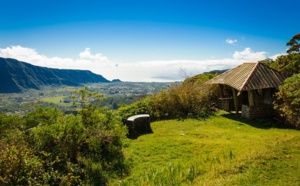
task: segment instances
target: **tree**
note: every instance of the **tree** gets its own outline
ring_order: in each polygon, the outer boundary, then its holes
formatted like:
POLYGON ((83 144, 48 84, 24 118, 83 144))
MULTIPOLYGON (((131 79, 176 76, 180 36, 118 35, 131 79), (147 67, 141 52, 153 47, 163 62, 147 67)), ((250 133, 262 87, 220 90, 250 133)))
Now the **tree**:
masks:
POLYGON ((287 55, 278 56, 276 60, 272 62, 271 60, 264 60, 263 62, 273 68, 279 71, 287 77, 283 85, 279 87, 279 91, 276 95, 276 100, 274 108, 278 110, 281 116, 276 119, 282 119, 288 124, 297 128, 300 128, 300 109, 299 111, 300 105, 300 93, 299 89, 300 83, 300 43, 299 45, 300 37, 300 33, 292 37, 290 41, 286 45, 291 47, 287 51, 287 55))
POLYGON ((26 118, 25 123, 27 128, 30 128, 35 127, 39 125, 48 125, 53 124, 58 122, 59 118, 61 118, 62 114, 56 107, 52 108, 49 107, 43 108, 39 106, 37 106, 34 110, 26 115, 26 118))
POLYGON ((300 73, 300 53, 290 53, 292 54, 278 56, 274 63, 272 63, 271 62, 270 67, 275 69, 279 71, 285 75, 287 77, 291 77, 292 75, 300 73))
POLYGON ((280 103, 276 105, 275 105, 286 119, 289 124, 297 128, 300 128, 300 88, 299 90, 300 84, 300 74, 296 74, 291 77, 286 79, 283 86, 279 87, 279 91, 280 90, 277 94, 278 98, 277 103, 280 103))
POLYGON ((24 125, 22 118, 16 115, 7 115, 9 116, 0 113, 0 140, 11 133, 11 131, 24 128, 23 123, 24 125))
POLYGON ((275 62, 274 60, 270 58, 265 58, 267 59, 261 60, 259 62, 264 64, 270 66, 275 62))
POLYGON ((88 87, 84 87, 84 88, 74 92, 75 95, 72 96, 73 104, 73 106, 76 106, 76 101, 78 101, 80 102, 80 106, 82 109, 86 107, 87 106, 91 105, 95 106, 99 104, 100 100, 104 99, 104 95, 99 93, 100 92, 94 92, 90 91, 88 87))
POLYGON ((300 51, 300 43, 299 45, 300 37, 300 33, 297 34, 291 38, 289 42, 288 41, 286 45, 289 46, 291 47, 287 50, 287 53, 291 54, 292 53, 299 53, 300 51))
POLYGON ((87 185, 104 185, 108 178, 108 174, 116 173, 117 175, 122 176, 128 172, 129 170, 124 157, 122 149, 123 145, 123 141, 126 137, 127 132, 126 127, 122 124, 118 115, 106 108, 98 108, 97 106, 100 100, 104 99, 103 95, 97 92, 92 92, 86 87, 76 92, 79 99, 76 99, 80 102, 81 108, 79 114, 83 128, 83 130, 79 127, 70 129, 75 132, 70 137, 76 137, 75 142, 81 145, 80 152, 74 152, 74 160, 76 160, 77 153, 81 153, 81 157, 79 163, 86 168, 88 180, 87 185), (76 134, 78 129, 85 132, 84 133, 85 139, 81 140, 79 137, 77 140, 76 134))
POLYGON ((271 59, 266 59, 259 62, 261 62, 279 71, 285 75, 287 77, 291 77, 292 75, 300 73, 300 43, 299 45, 300 37, 300 33, 298 33, 289 40, 286 45, 291 47, 287 50, 288 55, 282 55, 277 57, 275 61, 274 61, 271 59))

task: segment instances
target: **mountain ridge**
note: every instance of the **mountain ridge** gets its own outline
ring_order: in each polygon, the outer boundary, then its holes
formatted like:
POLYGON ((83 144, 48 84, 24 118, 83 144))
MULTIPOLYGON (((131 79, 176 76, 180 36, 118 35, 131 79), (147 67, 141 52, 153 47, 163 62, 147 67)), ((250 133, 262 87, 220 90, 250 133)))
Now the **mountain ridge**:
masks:
POLYGON ((28 89, 39 89, 43 86, 48 85, 59 85, 78 86, 87 83, 97 83, 102 82, 109 83, 110 81, 105 78, 101 75, 95 74, 88 70, 54 69, 56 68, 41 67, 30 64, 26 62, 21 61, 11 58, 0 58, 0 93, 18 93, 28 89))

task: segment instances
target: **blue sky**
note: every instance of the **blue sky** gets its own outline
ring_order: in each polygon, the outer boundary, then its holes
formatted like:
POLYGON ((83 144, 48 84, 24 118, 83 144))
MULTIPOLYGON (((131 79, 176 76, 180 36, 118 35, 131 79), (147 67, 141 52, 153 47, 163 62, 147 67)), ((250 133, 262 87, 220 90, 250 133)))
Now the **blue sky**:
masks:
POLYGON ((171 81, 182 80, 185 75, 189 76, 215 69, 231 68, 243 62, 255 61, 285 53, 286 49, 286 43, 291 37, 300 32, 299 15, 300 0, 275 0, 271 1, 263 0, 246 1, 242 0, 229 0, 225 1, 217 0, 204 1, 198 0, 159 0, 135 0, 131 1, 109 0, 63 1, 51 0, 0 0, 1 7, 0 16, 0 57, 11 57, 31 63, 35 65, 57 68, 80 69, 88 69, 109 79, 119 78, 125 81, 171 81))

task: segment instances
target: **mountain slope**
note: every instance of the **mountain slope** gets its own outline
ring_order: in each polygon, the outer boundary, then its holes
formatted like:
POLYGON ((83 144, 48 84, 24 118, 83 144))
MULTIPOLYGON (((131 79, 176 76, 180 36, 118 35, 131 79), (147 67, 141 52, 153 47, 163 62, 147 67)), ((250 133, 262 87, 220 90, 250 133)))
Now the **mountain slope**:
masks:
POLYGON ((30 64, 13 59, 9 58, 0 58, 0 93, 18 93, 30 88, 37 89, 44 85, 63 85, 76 86, 87 83, 110 82, 102 76, 98 75, 86 70, 65 70, 34 66, 30 64))

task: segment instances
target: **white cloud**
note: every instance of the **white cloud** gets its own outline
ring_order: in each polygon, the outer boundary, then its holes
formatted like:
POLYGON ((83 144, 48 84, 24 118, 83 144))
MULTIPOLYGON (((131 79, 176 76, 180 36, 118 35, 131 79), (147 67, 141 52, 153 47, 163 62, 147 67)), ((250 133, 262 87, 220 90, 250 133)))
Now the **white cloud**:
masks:
POLYGON ((17 45, 19 46, 13 46, 2 49, 0 47, 0 56, 6 58, 14 58, 19 60, 22 61, 30 63, 34 65, 47 67, 60 68, 64 68, 66 64, 70 63, 71 65, 73 61, 73 59, 69 58, 62 58, 56 57, 50 58, 44 55, 40 54, 34 49, 24 47, 17 45))
POLYGON ((235 51, 233 55, 233 59, 241 60, 246 61, 250 61, 255 62, 266 58, 265 54, 267 53, 263 51, 261 52, 253 52, 250 47, 246 48, 242 51, 241 52, 237 51, 235 51))
POLYGON ((40 54, 34 49, 18 46, 13 46, 5 48, 0 48, 0 57, 13 58, 39 66, 64 69, 75 69, 90 70, 95 73, 103 75, 106 79, 120 79, 123 81, 179 81, 184 79, 180 73, 180 69, 184 69, 189 76, 213 70, 229 69, 238 65, 244 62, 253 62, 267 58, 266 52, 253 52, 250 48, 246 48, 242 51, 235 51, 231 58, 199 60, 174 60, 166 61, 162 60, 152 61, 147 61, 135 63, 117 63, 109 60, 109 58, 99 53, 93 55, 87 47, 83 52, 79 53, 79 59, 65 58, 53 57, 51 58, 44 55, 40 54))
POLYGON ((43 56, 38 54, 35 50, 35 49, 28 48, 19 46, 12 46, 4 49, 0 49, 0 54, 2 57, 9 58, 16 58, 20 60, 24 60, 37 61, 42 58, 45 56, 43 56))
POLYGON ((226 43, 231 44, 237 43, 237 39, 231 40, 233 39, 226 39, 226 43))
POLYGON ((90 48, 85 48, 85 51, 81 52, 79 55, 81 59, 93 60, 99 62, 108 62, 108 58, 100 53, 98 53, 94 55, 93 56, 90 52, 90 48))
POLYGON ((79 54, 79 59, 66 58, 54 57, 48 57, 42 54, 40 54, 34 49, 24 47, 17 45, 19 46, 13 46, 5 48, 4 49, 0 48, 0 57, 9 58, 13 58, 17 59, 21 61, 27 62, 34 65, 52 68, 73 69, 83 69, 87 67, 86 65, 92 64, 98 66, 105 66, 106 64, 107 63, 102 63, 109 61, 107 57, 99 53, 94 55, 91 54, 88 48, 87 47, 84 51, 79 54))

